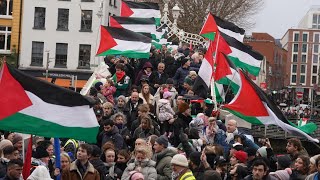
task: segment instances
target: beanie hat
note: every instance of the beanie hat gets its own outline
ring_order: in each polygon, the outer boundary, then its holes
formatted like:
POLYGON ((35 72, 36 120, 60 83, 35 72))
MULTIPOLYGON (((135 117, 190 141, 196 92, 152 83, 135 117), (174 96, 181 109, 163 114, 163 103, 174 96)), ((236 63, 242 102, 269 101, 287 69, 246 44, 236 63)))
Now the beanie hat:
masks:
POLYGON ((168 78, 166 81, 166 84, 174 84, 174 80, 172 78, 168 78))
POLYGON ((134 180, 143 179, 144 180, 144 178, 143 174, 137 171, 131 171, 130 173, 131 177, 130 175, 130 180, 134 180))
POLYGON ((102 153, 101 149, 96 145, 92 145, 92 152, 91 156, 94 157, 100 157, 102 153))
POLYGON ((197 76, 197 75, 196 71, 190 71, 189 74, 190 76, 194 75, 197 76))
POLYGON ((185 83, 191 86, 193 85, 193 82, 191 78, 187 77, 184 79, 184 83, 185 83))
POLYGON ((239 151, 237 151, 233 153, 233 156, 238 160, 243 163, 245 163, 246 162, 248 157, 246 152, 245 152, 241 150, 239 151))
POLYGON ((179 166, 188 168, 188 162, 187 158, 183 155, 179 154, 175 154, 177 155, 174 155, 171 161, 171 164, 177 165, 179 166))
POLYGON ((291 158, 287 155, 282 155, 284 156, 278 156, 277 161, 279 166, 284 169, 284 168, 288 168, 290 166, 291 162, 291 158))
POLYGON ((181 102, 183 103, 179 104, 178 109, 180 113, 182 113, 186 111, 188 108, 189 110, 189 104, 185 102, 181 102))
POLYGON ((101 82, 97 82, 97 84, 96 82, 94 86, 96 90, 100 91, 101 90, 100 86, 103 86, 103 83, 101 82))
POLYGON ((168 147, 168 141, 167 137, 166 137, 163 135, 162 135, 156 139, 155 142, 157 142, 159 144, 164 146, 165 148, 168 147))
POLYGON ((201 161, 200 156, 201 158, 201 153, 196 151, 191 153, 190 153, 189 157, 190 161, 194 163, 195 165, 200 166, 201 161))
POLYGON ((211 170, 206 170, 204 173, 203 180, 214 180, 212 179, 217 180, 222 180, 221 176, 217 171, 211 170))
POLYGON ((261 157, 267 158, 267 147, 264 146, 260 148, 256 151, 261 155, 261 157))
POLYGON ((118 100, 121 99, 125 102, 126 102, 126 97, 124 95, 120 95, 118 98, 118 100))
POLYGON ((240 143, 234 143, 232 146, 232 148, 238 151, 241 151, 239 150, 243 151, 243 149, 244 149, 242 144, 240 143))
POLYGON ((34 156, 37 160, 38 159, 46 157, 49 157, 49 155, 45 148, 42 146, 38 146, 36 149, 36 151, 34 156))
POLYGON ((12 142, 13 145, 17 143, 18 143, 18 142, 23 140, 22 136, 18 134, 15 134, 12 142))
POLYGON ((8 146, 13 146, 12 142, 10 140, 4 139, 1 141, 0 142, 0 150, 1 150, 8 146))
POLYGON ((167 99, 167 98, 172 96, 172 93, 169 91, 165 91, 163 94, 163 98, 166 99, 167 99))
POLYGON ((310 163, 315 164, 316 164, 316 160, 320 155, 318 154, 319 155, 312 156, 310 159, 310 163))
POLYGON ((183 66, 188 60, 189 62, 189 59, 184 57, 182 58, 181 59, 181 66, 183 66))
POLYGON ((291 176, 292 172, 291 168, 287 168, 284 170, 278 170, 274 172, 270 172, 270 175, 275 177, 280 180, 286 180, 290 179, 290 174, 291 176))
POLYGON ((248 156, 255 156, 256 155, 256 151, 258 151, 254 148, 246 148, 245 152, 246 152, 248 156))

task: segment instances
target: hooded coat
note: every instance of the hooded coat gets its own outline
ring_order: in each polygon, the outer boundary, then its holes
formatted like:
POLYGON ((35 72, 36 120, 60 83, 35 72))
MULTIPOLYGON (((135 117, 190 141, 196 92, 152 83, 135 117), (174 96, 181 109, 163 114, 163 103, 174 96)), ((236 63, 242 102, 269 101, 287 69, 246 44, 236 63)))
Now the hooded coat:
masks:
POLYGON ((124 140, 120 133, 119 134, 119 129, 115 126, 114 126, 112 131, 110 132, 103 132, 102 141, 102 145, 101 143, 102 147, 105 143, 110 141, 114 143, 116 149, 118 150, 123 149, 124 141, 124 140))
POLYGON ((135 170, 139 169, 139 173, 140 172, 144 175, 144 179, 149 180, 156 180, 157 178, 157 172, 155 168, 156 162, 155 162, 151 160, 147 159, 141 162, 140 162, 136 160, 135 159, 133 163, 129 163, 123 174, 121 178, 121 180, 129 180, 130 176, 130 172, 135 170))
POLYGON ((157 175, 157 180, 171 180, 172 176, 171 178, 172 171, 171 164, 172 157, 177 153, 172 150, 167 148, 162 151, 158 153, 154 154, 153 159, 154 160, 156 161, 156 168, 158 176, 157 175))

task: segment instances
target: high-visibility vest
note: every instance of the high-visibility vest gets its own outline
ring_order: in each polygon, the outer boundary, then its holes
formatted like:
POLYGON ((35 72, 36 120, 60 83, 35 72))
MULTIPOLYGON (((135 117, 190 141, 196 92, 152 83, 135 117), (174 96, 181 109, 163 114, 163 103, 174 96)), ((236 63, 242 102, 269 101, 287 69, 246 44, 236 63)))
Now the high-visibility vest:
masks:
POLYGON ((194 177, 192 172, 190 171, 186 172, 185 175, 184 173, 180 179, 181 180, 196 180, 196 178, 194 177))

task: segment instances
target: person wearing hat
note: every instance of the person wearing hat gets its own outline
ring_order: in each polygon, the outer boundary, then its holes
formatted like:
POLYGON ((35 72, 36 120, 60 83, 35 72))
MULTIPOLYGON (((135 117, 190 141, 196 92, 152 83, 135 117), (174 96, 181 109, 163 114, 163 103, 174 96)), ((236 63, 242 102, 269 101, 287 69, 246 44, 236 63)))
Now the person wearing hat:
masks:
POLYGON ((174 121, 173 126, 173 131, 174 137, 173 144, 176 148, 181 142, 179 136, 181 132, 182 129, 183 133, 187 128, 188 130, 189 125, 192 120, 191 114, 191 110, 188 103, 184 102, 183 102, 178 106, 179 112, 177 115, 177 119, 174 121))
POLYGON ((32 159, 32 163, 31 163, 34 167, 34 168, 41 165, 47 167, 48 167, 48 164, 50 159, 49 154, 46 150, 45 147, 41 146, 39 146, 37 147, 32 159))
POLYGON ((180 63, 181 61, 181 67, 178 68, 173 78, 175 82, 176 87, 178 87, 178 92, 180 92, 180 94, 183 89, 183 86, 185 78, 189 75, 189 70, 190 62, 189 58, 186 58, 182 57, 180 63))
POLYGON ((143 69, 141 69, 137 76, 135 80, 135 84, 138 86, 141 85, 139 84, 142 76, 145 75, 149 82, 149 78, 152 72, 153 68, 151 63, 149 62, 145 62, 144 67, 143 65, 143 69))
POLYGON ((156 161, 156 165, 157 175, 158 173, 157 179, 161 179, 166 180, 164 179, 171 180, 172 171, 170 162, 171 162, 173 156, 176 154, 172 149, 168 148, 169 141, 168 140, 166 136, 162 135, 156 139, 153 148, 155 153, 152 159, 155 161, 156 161))
POLYGON ((150 86, 156 89, 158 89, 162 84, 166 84, 166 80, 169 78, 168 74, 164 72, 165 68, 165 64, 161 62, 158 64, 157 71, 152 72, 152 73, 149 77, 150 86))
POLYGON ((174 156, 173 157, 171 161, 171 165, 173 173, 172 174, 172 179, 175 180, 196 180, 196 179, 192 172, 188 167, 189 167, 189 164, 187 159, 184 155, 178 154, 174 156))
POLYGON ((233 168, 236 164, 242 164, 240 165, 247 166, 245 165, 248 157, 246 152, 245 152, 241 150, 239 151, 237 151, 233 153, 230 159, 230 163, 233 168))
POLYGON ((115 68, 116 68, 116 72, 112 77, 113 82, 116 88, 116 91, 115 96, 117 97, 121 95, 125 95, 124 96, 128 95, 128 91, 129 87, 131 81, 129 76, 127 76, 125 71, 124 70, 124 64, 120 63, 118 64, 117 64, 115 68))

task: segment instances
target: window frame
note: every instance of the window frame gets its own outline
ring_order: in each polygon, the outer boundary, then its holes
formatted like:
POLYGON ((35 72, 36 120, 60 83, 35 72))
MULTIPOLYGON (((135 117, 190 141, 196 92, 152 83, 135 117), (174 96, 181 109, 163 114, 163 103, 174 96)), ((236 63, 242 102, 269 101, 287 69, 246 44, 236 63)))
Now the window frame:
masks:
POLYGON ((91 44, 79 44, 79 49, 78 64, 78 69, 90 69, 91 55, 91 51, 92 47, 91 44), (80 64, 86 63, 84 62, 87 61, 88 59, 88 62, 86 62, 90 65, 88 66, 84 66, 80 64), (83 54, 86 53, 81 51, 83 50, 87 50, 88 52, 87 54, 83 54), (83 58, 89 58, 86 60, 82 59, 83 58), (83 47, 83 49, 80 48, 83 47))
POLYGON ((55 67, 58 68, 67 68, 68 56, 68 47, 69 49, 68 43, 56 43, 55 61, 55 67), (66 46, 66 49, 59 48, 57 47, 61 45, 62 47, 62 45, 66 46), (64 54, 63 54, 59 52, 59 53, 58 55, 58 51, 63 51, 63 50, 67 52, 64 54), (65 63, 64 63, 61 61, 65 61, 65 63), (60 63, 57 63, 58 62, 60 63))
MULTIPOLYGON (((46 7, 35 7, 34 10, 34 22, 33 29, 41 30, 45 30, 46 22, 46 7), (44 10, 44 12, 41 12, 45 14, 43 16, 45 17, 37 17, 36 15, 37 11, 35 10, 40 9, 44 10), (43 27, 38 25, 36 25, 37 19, 37 18, 40 19, 42 18, 43 20, 43 27)), ((38 24, 40 24, 39 22, 38 24)))
POLYGON ((57 20, 58 18, 57 23, 57 29, 55 30, 60 31, 69 31, 69 22, 70 10, 65 8, 58 8, 58 15, 57 20), (61 25, 60 26, 64 25, 62 24, 59 23, 61 23, 63 22, 63 20, 67 21, 66 23, 66 27, 62 27, 59 27, 59 24, 61 25), (66 17, 63 17, 63 15, 66 15, 66 14, 60 14, 64 11, 68 12, 67 13, 67 15, 66 17))
POLYGON ((36 66, 43 67, 43 63, 44 51, 44 42, 38 41, 32 41, 31 56, 31 62, 30 66, 36 66), (41 52, 41 47, 39 51, 40 52, 34 52, 35 46, 33 46, 37 43, 39 44, 37 45, 42 44, 42 50, 41 52), (35 58, 39 58, 39 63, 35 62, 34 61, 33 59, 35 58), (40 53, 40 56, 38 57, 33 55, 37 54, 39 55, 40 53), (42 58, 40 57, 41 55, 42 57, 42 58))
POLYGON ((78 31, 83 32, 92 32, 92 28, 93 18, 92 20, 93 16, 92 18, 93 14, 93 10, 81 10, 81 17, 80 30, 78 31), (86 16, 85 12, 91 12, 90 17, 90 19, 84 19, 85 14, 86 16), (84 26, 87 26, 87 23, 85 22, 89 21, 90 23, 90 28, 84 28, 84 26))
MULTIPOLYGON (((0 18, 8 19, 12 19, 13 5, 13 0, 5 0, 6 2, 5 8, 5 12, 4 14, 0 14, 0 18)), ((1 8, 0 11, 1 13, 1 8)))
POLYGON ((1 49, 0 48, 0 53, 5 54, 10 54, 11 52, 11 40, 12 28, 8 26, 0 26, 0 27, 4 28, 4 30, 0 30, 0 36, 2 36, 3 34, 4 38, 4 43, 3 47, 5 48, 1 49))

